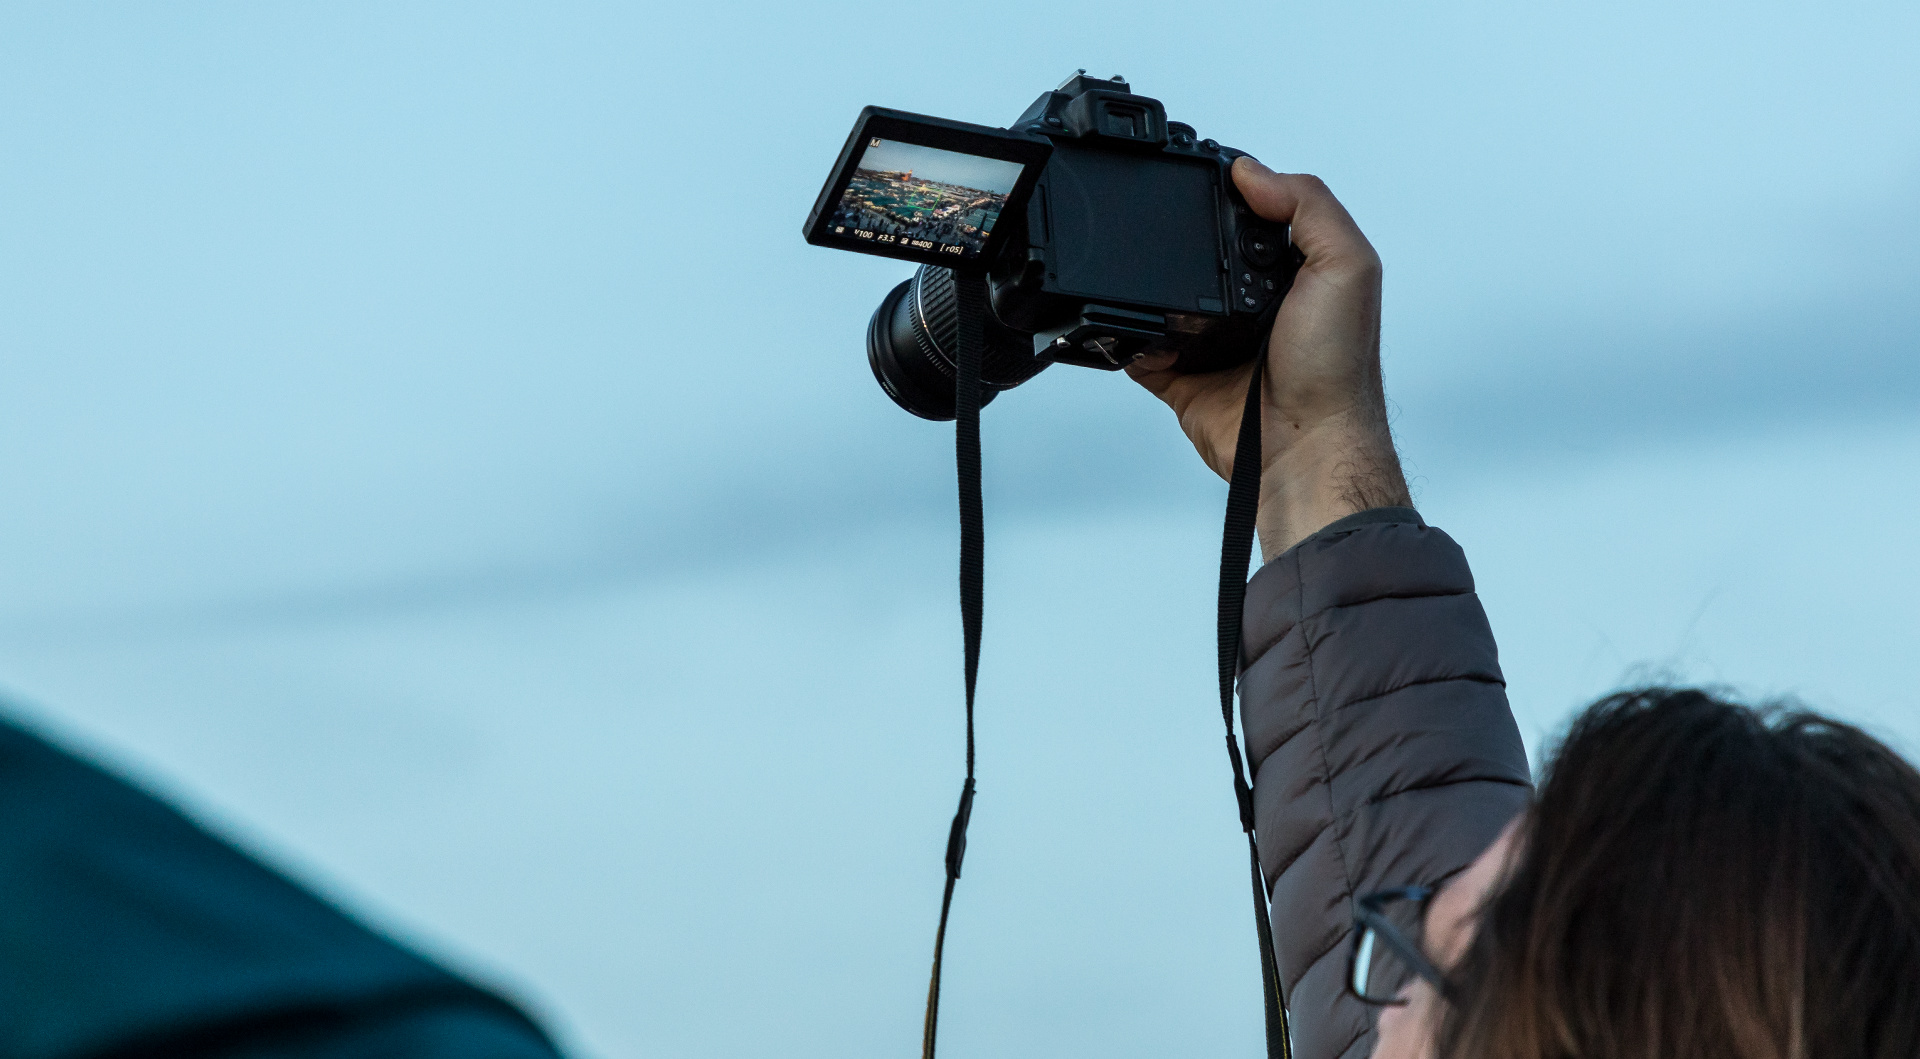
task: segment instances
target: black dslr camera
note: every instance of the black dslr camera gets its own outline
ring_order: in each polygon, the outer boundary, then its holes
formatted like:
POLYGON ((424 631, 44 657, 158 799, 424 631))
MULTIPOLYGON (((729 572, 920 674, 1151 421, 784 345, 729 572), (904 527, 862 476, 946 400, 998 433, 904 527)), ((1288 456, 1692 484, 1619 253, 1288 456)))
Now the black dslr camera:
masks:
POLYGON ((987 284, 982 401, 1027 380, 1053 362, 1114 370, 1151 351, 1177 352, 1176 369, 1190 374, 1222 369, 1252 360, 1300 261, 1284 229, 1254 216, 1231 179, 1230 166, 1241 153, 1167 119, 1160 101, 1133 93, 1123 80, 1090 78, 1081 70, 1002 130, 870 107, 863 110, 805 225, 809 243, 923 262, 921 268, 884 298, 868 328, 868 356, 877 380, 898 405, 926 419, 953 419, 960 283, 987 284))

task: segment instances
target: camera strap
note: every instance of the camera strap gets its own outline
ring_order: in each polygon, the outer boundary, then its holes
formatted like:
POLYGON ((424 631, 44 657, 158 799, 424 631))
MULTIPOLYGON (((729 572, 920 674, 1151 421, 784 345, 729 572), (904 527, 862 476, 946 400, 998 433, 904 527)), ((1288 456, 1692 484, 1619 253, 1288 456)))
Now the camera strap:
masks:
POLYGON ((923 1032, 923 1059, 935 1059, 944 941, 956 882, 960 875, 975 788, 975 752, 974 709, 981 627, 984 541, 979 423, 986 301, 985 276, 956 271, 954 286, 957 302, 958 327, 956 360, 956 455, 960 524, 960 593, 964 646, 966 771, 958 806, 951 824, 945 857, 945 881, 937 930, 923 1032))
POLYGON ((1271 930, 1268 900, 1256 839, 1253 796, 1235 729, 1233 703, 1242 645, 1243 608, 1257 512, 1262 461, 1261 440, 1262 386, 1268 346, 1264 340, 1253 366, 1237 439, 1224 523, 1218 597, 1217 634, 1219 695, 1240 821, 1248 843, 1254 912, 1261 963, 1266 1049, 1268 1059, 1292 1059, 1289 1019, 1283 998, 1271 930))
MULTIPOLYGON (((976 788, 974 711, 981 629, 984 542, 979 421, 986 299, 984 276, 956 272, 954 285, 958 312, 956 363, 956 459, 960 523, 960 598, 963 624, 966 752, 964 781, 945 852, 945 880, 936 936, 923 1029, 923 1059, 935 1059, 945 934, 966 847, 966 835, 976 788)), ((1255 920, 1261 961, 1267 1059, 1292 1059, 1290 1036, 1270 927, 1267 895, 1256 842, 1252 793, 1234 725, 1233 704, 1242 638, 1242 612, 1257 511, 1261 461, 1261 393, 1267 349, 1264 342, 1255 360, 1237 441, 1223 533, 1218 606, 1218 653, 1220 701, 1240 820, 1248 841, 1255 920)))

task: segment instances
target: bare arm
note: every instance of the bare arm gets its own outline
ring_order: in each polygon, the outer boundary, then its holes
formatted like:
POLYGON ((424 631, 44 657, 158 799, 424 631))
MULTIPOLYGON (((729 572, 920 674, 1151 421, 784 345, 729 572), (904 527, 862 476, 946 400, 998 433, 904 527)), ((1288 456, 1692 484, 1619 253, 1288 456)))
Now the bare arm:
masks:
MULTIPOLYGON (((1264 558, 1270 560, 1318 529, 1346 515, 1374 507, 1411 504, 1388 427, 1379 361, 1381 265, 1378 255, 1341 204, 1317 177, 1274 173, 1250 157, 1236 162, 1233 177, 1251 207, 1266 220, 1291 223, 1293 240, 1306 259, 1274 322, 1264 388, 1261 497, 1257 524, 1264 558)), ((1168 370, 1173 356, 1164 354, 1137 362, 1128 373, 1171 406, 1205 462, 1224 478, 1231 475, 1235 440, 1252 365, 1204 375, 1181 375, 1168 370)))

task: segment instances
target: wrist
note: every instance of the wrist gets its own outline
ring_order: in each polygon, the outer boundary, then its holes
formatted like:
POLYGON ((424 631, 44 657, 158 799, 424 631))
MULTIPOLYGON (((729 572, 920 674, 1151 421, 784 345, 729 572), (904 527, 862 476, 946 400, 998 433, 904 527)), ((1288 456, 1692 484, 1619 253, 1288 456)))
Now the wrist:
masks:
POLYGON ((1264 560, 1270 560, 1329 523, 1360 511, 1386 506, 1411 506, 1410 496, 1384 417, 1336 417, 1270 447, 1264 463, 1256 524, 1264 560))

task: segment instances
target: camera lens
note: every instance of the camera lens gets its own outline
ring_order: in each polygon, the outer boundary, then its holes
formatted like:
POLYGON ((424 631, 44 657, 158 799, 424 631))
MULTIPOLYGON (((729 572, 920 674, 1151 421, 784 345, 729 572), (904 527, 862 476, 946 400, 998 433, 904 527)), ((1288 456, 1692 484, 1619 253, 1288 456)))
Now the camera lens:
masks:
MULTIPOLYGON (((903 409, 928 420, 945 421, 955 418, 955 379, 958 342, 958 305, 955 282, 986 283, 985 277, 972 276, 960 281, 951 269, 923 264, 911 279, 896 286, 883 300, 870 322, 867 339, 869 363, 883 390, 903 409)), ((982 367, 982 406, 998 392, 1016 386, 1037 374, 1048 363, 1033 356, 1030 336, 1003 326, 989 311, 983 325, 986 344, 982 367)))

